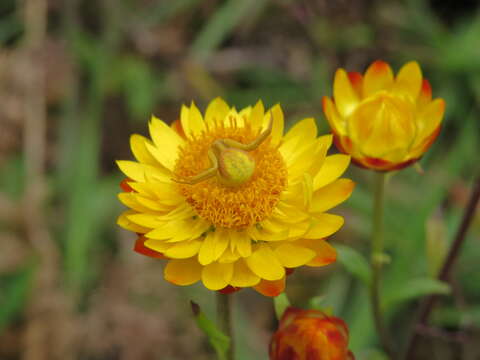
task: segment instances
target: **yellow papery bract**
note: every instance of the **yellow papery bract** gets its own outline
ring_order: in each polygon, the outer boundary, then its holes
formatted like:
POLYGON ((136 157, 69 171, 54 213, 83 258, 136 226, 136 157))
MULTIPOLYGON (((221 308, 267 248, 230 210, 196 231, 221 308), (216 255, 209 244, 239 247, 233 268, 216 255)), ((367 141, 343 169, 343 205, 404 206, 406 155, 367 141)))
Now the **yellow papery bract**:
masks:
MULTIPOLYGON (((332 135, 317 137, 317 125, 311 117, 300 121, 284 136, 284 114, 279 104, 266 111, 261 100, 255 106, 237 110, 218 97, 209 104, 204 117, 194 104, 182 107, 178 120, 171 127, 153 116, 149 125, 152 141, 140 135, 131 135, 130 144, 136 161, 117 161, 118 165, 127 177, 122 183, 123 193, 119 194, 120 201, 130 209, 119 216, 118 225, 139 235, 134 251, 151 257, 168 261, 164 271, 165 279, 177 285, 190 285, 199 280, 210 290, 224 290, 252 287, 265 296, 276 296, 285 289, 287 269, 303 266, 323 266, 335 260, 335 252, 323 238, 337 231, 343 224, 343 217, 323 213, 347 199, 353 188, 353 181, 339 178, 348 166, 349 157, 344 155, 326 156, 332 142, 332 135), (232 161, 226 165, 238 168, 238 160, 224 157, 231 153, 248 157, 251 164, 251 175, 244 181, 225 183, 220 172, 225 170, 225 161, 232 161), (219 170, 214 168, 215 160, 223 162, 219 170)), ((435 112, 426 105, 425 114, 435 112)), ((425 129, 430 124, 425 120, 425 129)))
POLYGON ((334 135, 337 147, 343 152, 352 156, 352 160, 359 166, 380 171, 389 171, 403 168, 417 161, 433 143, 439 132, 445 106, 443 99, 432 100, 430 86, 427 80, 423 79, 421 69, 417 62, 413 61, 404 65, 395 78, 389 65, 382 61, 376 61, 367 70, 363 77, 357 73, 348 73, 340 68, 335 75, 333 96, 334 102, 328 97, 323 97, 323 109, 334 135))
POLYGON ((202 270, 202 280, 206 288, 213 290, 219 290, 225 288, 231 281, 233 274, 233 263, 219 263, 217 262, 204 266, 202 270))
POLYGON ((269 245, 260 245, 253 253, 251 256, 245 259, 246 263, 252 272, 258 276, 263 279, 270 280, 277 280, 283 278, 285 274, 285 270, 273 251, 269 245))

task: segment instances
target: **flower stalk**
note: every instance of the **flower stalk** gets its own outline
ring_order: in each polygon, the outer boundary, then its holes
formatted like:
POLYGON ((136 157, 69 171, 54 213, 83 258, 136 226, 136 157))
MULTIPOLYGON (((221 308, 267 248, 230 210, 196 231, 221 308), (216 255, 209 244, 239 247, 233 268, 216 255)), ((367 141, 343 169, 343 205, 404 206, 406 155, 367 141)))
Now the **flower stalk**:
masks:
POLYGON ((217 321, 219 329, 230 339, 229 347, 226 356, 226 360, 234 360, 234 340, 232 311, 233 305, 233 294, 223 294, 217 291, 217 321))
POLYGON ((376 330, 383 348, 388 355, 392 358, 393 352, 392 345, 385 326, 381 308, 380 291, 381 278, 382 268, 386 260, 384 253, 383 228, 383 219, 386 176, 384 172, 376 172, 375 176, 374 201, 372 238, 371 245, 371 259, 372 277, 370 287, 370 296, 373 316, 376 330))

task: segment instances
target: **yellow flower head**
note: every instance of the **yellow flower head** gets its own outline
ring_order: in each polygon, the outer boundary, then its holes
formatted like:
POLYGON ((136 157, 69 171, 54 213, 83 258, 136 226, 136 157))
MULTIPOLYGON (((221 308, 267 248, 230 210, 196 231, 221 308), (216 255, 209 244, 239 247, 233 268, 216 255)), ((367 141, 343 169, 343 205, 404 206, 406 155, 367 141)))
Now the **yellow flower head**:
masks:
POLYGON ((337 147, 343 152, 351 155, 354 162, 363 167, 381 171, 386 171, 403 168, 417 161, 426 151, 434 141, 440 130, 441 122, 444 114, 445 104, 443 99, 436 99, 432 101, 431 88, 428 81, 422 78, 421 70, 417 62, 410 62, 404 65, 395 78, 389 65, 382 61, 375 61, 367 70, 364 76, 355 72, 348 73, 343 69, 338 69, 335 75, 333 94, 334 101, 327 97, 323 97, 323 109, 332 129, 337 147))
POLYGON ((301 120, 283 137, 284 122, 282 110, 278 104, 266 113, 261 102, 237 112, 218 97, 211 102, 203 116, 194 104, 182 108, 180 119, 170 127, 160 120, 153 117, 149 125, 151 140, 139 135, 131 136, 131 149, 137 161, 118 161, 119 167, 127 177, 122 187, 126 191, 119 194, 120 201, 130 208, 118 218, 119 225, 138 234, 135 250, 146 255, 169 260, 164 271, 165 279, 177 285, 189 285, 201 280, 208 289, 230 291, 245 287, 253 287, 264 295, 275 296, 284 290, 286 273, 299 266, 324 266, 336 260, 335 250, 323 239, 338 230, 343 225, 343 218, 325 212, 348 198, 353 190, 353 181, 339 178, 349 164, 350 157, 342 154, 326 156, 332 141, 331 135, 318 138, 314 119, 301 120))
POLYGON ((270 356, 270 360, 285 360, 289 359, 302 360, 355 360, 354 355, 348 350, 349 332, 346 324, 342 319, 328 315, 318 310, 305 310, 289 307, 284 313, 280 321, 278 329, 272 338, 269 351, 270 356))

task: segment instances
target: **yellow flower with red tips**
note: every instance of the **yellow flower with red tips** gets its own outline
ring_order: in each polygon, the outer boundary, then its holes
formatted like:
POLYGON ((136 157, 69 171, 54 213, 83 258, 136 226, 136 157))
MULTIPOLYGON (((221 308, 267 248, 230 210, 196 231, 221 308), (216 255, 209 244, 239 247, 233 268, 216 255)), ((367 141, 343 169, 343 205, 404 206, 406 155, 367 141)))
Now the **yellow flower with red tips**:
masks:
POLYGON ((164 271, 165 279, 177 285, 189 285, 201 280, 208 289, 227 292, 239 288, 252 287, 266 296, 276 296, 284 290, 286 273, 300 266, 324 266, 336 260, 336 252, 324 239, 338 230, 343 224, 343 217, 325 212, 349 198, 354 186, 352 180, 339 178, 349 165, 350 157, 342 154, 326 156, 332 141, 332 135, 317 137, 317 129, 313 119, 304 119, 298 123, 284 136, 284 120, 281 108, 278 104, 266 112, 261 102, 238 112, 218 97, 211 102, 203 115, 194 104, 182 108, 179 120, 170 127, 154 116, 149 125, 151 140, 139 135, 133 135, 129 141, 136 161, 117 161, 118 165, 127 178, 122 184, 123 192, 119 194, 119 200, 129 208, 118 219, 118 225, 139 235, 134 249, 145 255, 169 260, 164 271))
POLYGON ((348 349, 349 334, 347 326, 344 321, 339 318, 331 316, 317 310, 305 310, 289 307, 284 313, 280 321, 278 330, 273 336, 270 345, 270 360, 354 360, 354 356, 348 349))
POLYGON ((367 70, 364 76, 356 72, 347 73, 344 69, 338 69, 335 75, 333 90, 333 100, 328 97, 323 97, 323 109, 334 134, 337 147, 343 152, 352 156, 352 161, 361 166, 380 171, 386 171, 404 168, 421 158, 434 141, 439 133, 446 104, 442 98, 432 100, 431 88, 429 82, 422 78, 421 70, 417 62, 410 62, 404 65, 395 77, 389 65, 382 61, 375 61, 367 70))

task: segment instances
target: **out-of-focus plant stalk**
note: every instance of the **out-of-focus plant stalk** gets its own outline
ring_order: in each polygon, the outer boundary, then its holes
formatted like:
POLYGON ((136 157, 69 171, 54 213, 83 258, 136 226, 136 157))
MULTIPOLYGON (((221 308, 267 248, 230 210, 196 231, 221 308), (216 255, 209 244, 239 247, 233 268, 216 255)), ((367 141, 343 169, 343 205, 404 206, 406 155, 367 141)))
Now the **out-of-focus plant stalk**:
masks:
POLYGON ((371 242, 371 257, 372 277, 370 285, 370 294, 372 310, 376 330, 382 346, 385 352, 392 358, 394 353, 392 348, 392 344, 386 328, 384 322, 381 306, 380 291, 382 266, 385 262, 383 234, 383 218, 384 208, 385 186, 386 175, 382 172, 375 172, 374 202, 372 235, 371 242))
POLYGON ((234 360, 234 349, 233 316, 233 294, 223 294, 217 291, 217 320, 219 329, 227 336, 230 338, 229 348, 228 350, 226 360, 234 360))
POLYGON ((27 239, 33 248, 38 260, 32 292, 34 295, 27 308, 28 322, 23 340, 25 344, 21 359, 28 360, 34 359, 39 360, 50 358, 51 351, 48 347, 48 338, 53 330, 54 325, 44 326, 53 311, 50 300, 57 288, 59 255, 58 249, 50 234, 47 218, 45 214, 46 182, 45 166, 46 162, 46 122, 45 67, 43 63, 38 61, 42 54, 47 32, 47 0, 29 0, 23 2, 24 25, 25 29, 22 60, 24 103, 25 115, 23 133, 23 146, 26 174, 26 184, 23 203, 23 219, 25 226, 27 239))
MULTIPOLYGON (((464 211, 461 223, 456 233, 455 238, 438 276, 438 280, 446 282, 449 280, 450 274, 466 238, 467 232, 474 218, 475 213, 480 200, 480 177, 476 178, 467 206, 464 211)), ((409 359, 413 358, 419 338, 418 333, 419 328, 426 327, 430 315, 438 299, 438 295, 432 295, 425 299, 420 308, 417 321, 414 325, 411 336, 407 345, 407 349, 405 359, 409 359)))

